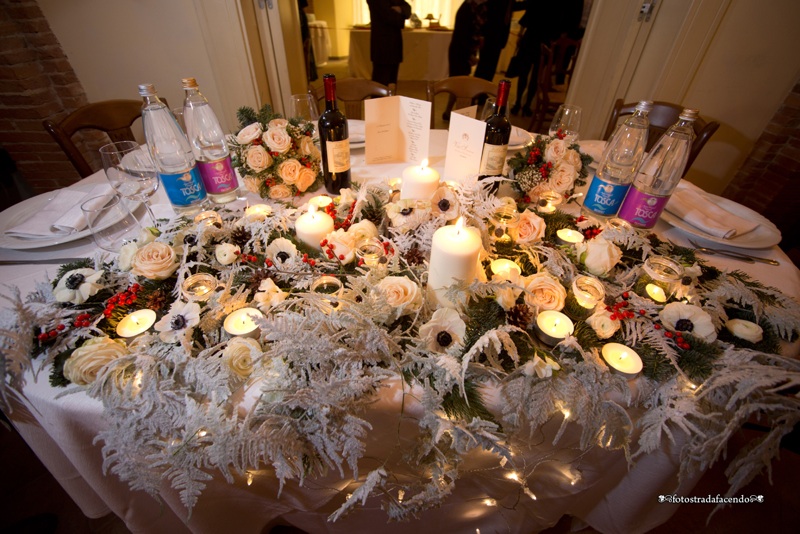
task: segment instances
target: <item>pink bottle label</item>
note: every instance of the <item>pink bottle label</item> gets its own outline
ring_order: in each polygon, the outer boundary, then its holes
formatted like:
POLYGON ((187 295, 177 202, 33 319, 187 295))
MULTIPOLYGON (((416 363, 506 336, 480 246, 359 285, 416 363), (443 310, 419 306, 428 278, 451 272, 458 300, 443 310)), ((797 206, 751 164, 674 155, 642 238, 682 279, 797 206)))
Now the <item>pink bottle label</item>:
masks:
POLYGON ((668 196, 660 197, 647 194, 640 191, 631 187, 623 203, 617 216, 629 222, 634 226, 640 228, 651 228, 656 224, 669 198, 668 196))
POLYGON ((232 167, 230 157, 227 157, 222 159, 211 162, 197 162, 197 166, 201 174, 203 182, 208 193, 213 194, 220 194, 228 192, 236 188, 238 184, 235 173, 232 167))

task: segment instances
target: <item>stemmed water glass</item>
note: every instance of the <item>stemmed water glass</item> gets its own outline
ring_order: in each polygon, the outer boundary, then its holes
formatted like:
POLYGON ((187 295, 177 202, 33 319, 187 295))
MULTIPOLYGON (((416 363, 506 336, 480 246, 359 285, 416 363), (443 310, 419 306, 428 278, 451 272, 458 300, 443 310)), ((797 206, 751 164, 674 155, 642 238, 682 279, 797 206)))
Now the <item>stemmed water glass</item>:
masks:
POLYGON ((295 94, 291 95, 290 112, 290 117, 296 117, 308 121, 314 125, 316 133, 317 122, 319 119, 319 113, 316 101, 313 95, 309 93, 303 93, 301 94, 295 94))
POLYGON ((119 141, 111 143, 100 148, 101 158, 106 175, 111 185, 123 198, 138 201, 143 203, 153 224, 157 227, 157 222, 149 204, 149 199, 158 190, 159 180, 155 166, 146 148, 141 146, 136 141, 119 141))
POLYGON ((577 142, 581 118, 581 107, 567 104, 561 104, 555 114, 549 130, 550 137, 554 138, 560 131, 565 141, 569 144, 577 142))

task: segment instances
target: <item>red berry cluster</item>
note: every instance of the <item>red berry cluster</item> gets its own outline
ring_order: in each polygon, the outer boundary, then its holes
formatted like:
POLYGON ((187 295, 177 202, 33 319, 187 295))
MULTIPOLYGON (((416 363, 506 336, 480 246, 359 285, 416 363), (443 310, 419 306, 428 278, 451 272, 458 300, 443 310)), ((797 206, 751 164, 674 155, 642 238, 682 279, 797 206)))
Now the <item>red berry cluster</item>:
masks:
POLYGON ((594 238, 598 236, 602 231, 603 230, 599 227, 594 226, 596 227, 590 227, 583 230, 583 234, 585 238, 585 239, 589 240, 594 238))
POLYGON ((668 338, 673 339, 678 347, 684 350, 687 350, 691 348, 691 346, 682 336, 682 332, 678 331, 674 333, 669 331, 665 331, 664 336, 668 338))
POLYGON ((606 311, 611 312, 610 318, 613 320, 621 320, 634 318, 635 314, 632 310, 625 310, 629 305, 628 299, 630 294, 627 291, 622 293, 622 299, 611 306, 606 306, 606 311))
POLYGON ((323 248, 323 250, 329 259, 337 259, 343 261, 346 257, 342 254, 336 255, 335 250, 335 244, 330 242, 326 239, 324 239, 319 243, 323 248))
POLYGON ((313 258, 309 258, 307 253, 304 253, 302 258, 302 262, 304 263, 308 263, 309 265, 313 267, 316 263, 314 259, 313 258))
POLYGON ((555 134, 557 138, 562 140, 565 138, 565 134, 561 128, 559 128, 555 134))
POLYGON ((136 301, 137 295, 141 287, 138 283, 134 283, 124 291, 113 296, 108 299, 106 307, 103 312, 103 313, 106 318, 110 317, 114 309, 118 305, 131 305, 136 301))
POLYGON ((586 216, 582 215, 581 215, 576 218, 576 223, 579 223, 588 220, 586 216))
POLYGON ((341 222, 336 221, 336 209, 333 203, 328 204, 325 208, 326 213, 331 216, 334 220, 334 229, 336 230, 341 229, 348 230, 352 223, 352 219, 355 206, 355 201, 350 207, 348 213, 343 221, 341 222))
MULTIPOLYGON (((235 254, 239 257, 240 261, 249 262, 254 263, 258 261, 258 258, 254 255, 244 254, 239 251, 236 251, 235 254)), ((267 259, 266 262, 270 262, 268 264, 272 262, 271 261, 267 259)))
MULTIPOLYGON (((39 333, 37 336, 38 342, 44 342, 56 338, 61 332, 66 331, 67 325, 59 322, 53 329, 39 333)), ((90 318, 92 316, 88 313, 83 313, 76 316, 71 325, 77 328, 84 327, 88 327, 91 323, 90 318)))

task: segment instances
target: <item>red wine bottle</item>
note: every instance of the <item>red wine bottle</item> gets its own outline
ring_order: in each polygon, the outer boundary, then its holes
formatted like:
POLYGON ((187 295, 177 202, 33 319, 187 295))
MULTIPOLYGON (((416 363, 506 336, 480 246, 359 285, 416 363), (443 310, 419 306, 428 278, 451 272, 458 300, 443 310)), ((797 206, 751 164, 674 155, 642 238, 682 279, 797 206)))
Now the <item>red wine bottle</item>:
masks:
POLYGON ((323 172, 326 189, 330 194, 339 194, 342 188, 349 188, 351 184, 350 151, 348 125, 346 117, 337 107, 336 94, 336 79, 334 74, 324 74, 323 79, 326 105, 326 109, 320 116, 318 124, 323 172))
POLYGON ((510 84, 510 80, 500 80, 494 111, 486 120, 487 123, 479 174, 479 179, 502 175, 506 159, 511 131, 511 125, 507 116, 507 106, 510 84))

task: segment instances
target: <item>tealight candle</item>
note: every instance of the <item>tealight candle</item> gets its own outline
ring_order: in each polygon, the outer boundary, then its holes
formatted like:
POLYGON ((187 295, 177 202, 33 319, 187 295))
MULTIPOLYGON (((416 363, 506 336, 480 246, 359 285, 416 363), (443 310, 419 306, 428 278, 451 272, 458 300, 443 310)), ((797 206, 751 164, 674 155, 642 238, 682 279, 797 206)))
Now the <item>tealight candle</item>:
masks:
POLYGON ((501 280, 511 280, 517 277, 521 274, 521 267, 512 261, 504 258, 492 260, 490 267, 493 274, 498 276, 501 280))
POLYGON ((311 198, 308 202, 311 205, 315 205, 318 209, 323 210, 329 205, 333 203, 333 199, 331 197, 324 195, 319 195, 311 198))
POLYGON ((448 307, 455 307, 457 304, 444 297, 447 288, 457 280, 463 280, 470 282, 476 277, 478 264, 478 256, 483 246, 478 229, 464 226, 463 218, 459 218, 456 224, 442 227, 435 232, 432 240, 432 244, 428 278, 428 288, 434 292, 432 296, 442 305, 448 307))
POLYGON ((264 314, 257 309, 246 307, 234 311, 225 318, 223 325, 224 330, 229 334, 233 336, 238 336, 257 337, 259 333, 258 326, 254 318, 264 318, 264 314))
POLYGON ((579 275, 573 281, 572 288, 572 292, 576 302, 582 307, 588 309, 594 309, 598 303, 602 301, 605 295, 604 287, 598 279, 584 275, 579 275))
POLYGON ((635 284, 635 289, 638 294, 642 295, 644 293, 655 302, 662 303, 666 302, 674 295, 683 274, 683 269, 681 265, 671 258, 660 256, 650 256, 645 261, 643 268, 643 272, 635 284))
POLYGON ((325 239, 327 235, 334 231, 334 220, 326 213, 318 211, 316 205, 310 203, 308 211, 299 217, 295 224, 296 235, 302 241, 313 248, 322 249, 320 242, 325 239))
POLYGON ((116 332, 120 337, 129 338, 137 336, 147 331, 156 321, 156 312, 150 309, 143 309, 132 312, 119 321, 116 328, 116 332))
POLYGON ((650 283, 645 286, 645 290, 650 298, 655 301, 661 303, 667 302, 668 298, 663 288, 653 283, 650 283))
POLYGON ((560 205, 562 201, 562 195, 554 191, 545 191, 540 195, 536 210, 540 213, 554 213, 556 210, 556 206, 560 205))
POLYGON ((574 332, 574 323, 564 314, 554 310, 547 310, 539 313, 536 319, 536 333, 540 340, 547 345, 552 346, 556 345, 569 335, 574 332))
POLYGON ((436 191, 439 185, 439 174, 435 169, 428 167, 428 160, 424 159, 419 166, 412 166, 405 169, 402 174, 402 181, 400 199, 429 200, 436 191))
POLYGON ((202 228, 208 226, 213 225, 221 229, 222 223, 222 219, 218 212, 211 210, 201 212, 194 217, 194 221, 198 226, 198 228, 202 228))
POLYGON ((388 184, 390 191, 390 192, 394 192, 399 191, 402 185, 402 179, 398 177, 396 177, 388 180, 388 184))
POLYGON ((580 243, 584 241, 584 236, 581 232, 571 229, 567 228, 563 228, 556 231, 557 242, 562 245, 570 245, 580 243))
POLYGON ((197 273, 186 278, 182 284, 181 289, 185 297, 189 300, 200 301, 204 301, 209 299, 217 285, 217 280, 213 275, 206 273, 197 273))
POLYGON ((512 241, 509 231, 514 229, 519 225, 520 215, 516 209, 516 205, 512 199, 511 202, 505 203, 493 213, 490 219, 490 236, 493 241, 497 241, 503 243, 508 243, 512 241))
POLYGON ((603 358, 613 370, 621 374, 630 378, 634 378, 643 369, 643 363, 639 355, 627 346, 617 343, 608 343, 603 346, 601 350, 603 358))
POLYGON ((273 213, 271 206, 264 204, 256 204, 246 208, 245 211, 245 216, 250 219, 255 220, 263 221, 264 220, 273 213))
POLYGON ((373 268, 386 263, 386 252, 381 242, 377 239, 363 239, 357 246, 355 251, 356 255, 359 259, 359 265, 365 265, 368 267, 373 268))

